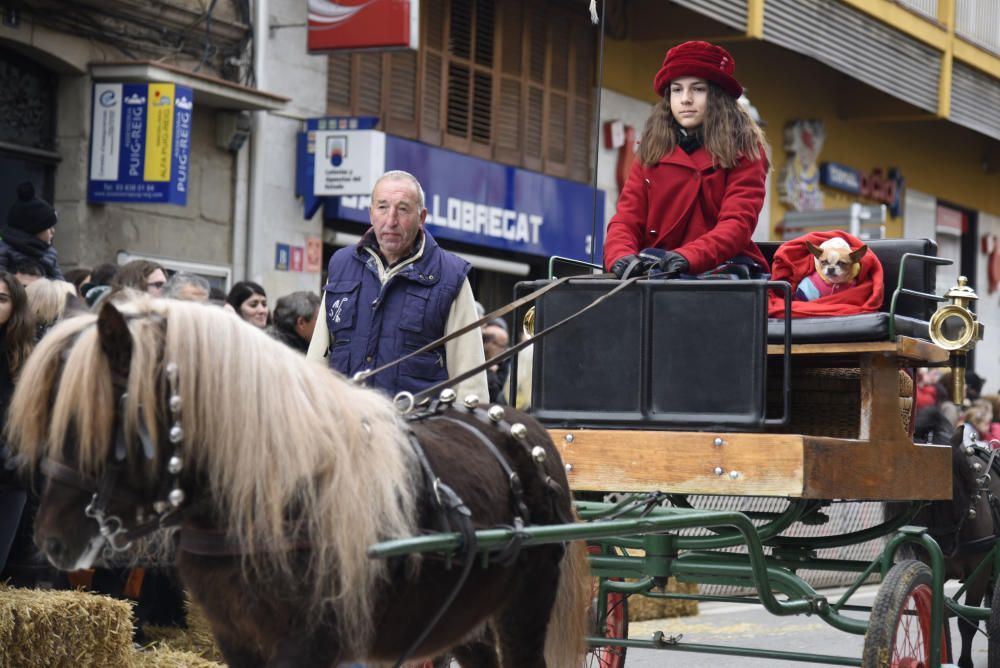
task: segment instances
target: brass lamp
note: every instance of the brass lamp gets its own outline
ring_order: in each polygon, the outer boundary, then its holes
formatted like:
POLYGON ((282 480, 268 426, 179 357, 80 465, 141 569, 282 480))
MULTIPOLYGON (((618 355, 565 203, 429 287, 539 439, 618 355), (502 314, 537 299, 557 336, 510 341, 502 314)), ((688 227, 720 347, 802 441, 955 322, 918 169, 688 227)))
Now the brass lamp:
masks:
POLYGON ((953 302, 942 307, 933 314, 929 322, 929 330, 932 341, 942 348, 951 351, 952 385, 952 401, 960 405, 964 398, 964 394, 968 352, 974 348, 977 342, 983 339, 984 325, 979 321, 969 305, 979 298, 969 285, 966 276, 960 276, 956 285, 944 295, 953 302))

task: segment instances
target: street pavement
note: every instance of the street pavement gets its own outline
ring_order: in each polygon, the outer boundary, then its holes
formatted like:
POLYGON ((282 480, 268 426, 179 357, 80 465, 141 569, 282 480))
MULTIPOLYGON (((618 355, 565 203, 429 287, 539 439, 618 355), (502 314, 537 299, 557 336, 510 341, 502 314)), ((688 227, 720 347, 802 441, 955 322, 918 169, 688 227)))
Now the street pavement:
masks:
MULTIPOLYGON (((863 637, 835 630, 816 617, 801 616, 781 617, 770 614, 759 605, 718 603, 700 603, 699 615, 687 618, 654 620, 630 623, 629 636, 635 639, 650 639, 654 632, 662 630, 664 637, 681 636, 680 643, 739 646, 860 658, 863 648, 863 637)), ((784 661, 666 650, 647 650, 629 649, 625 663, 627 668, 759 668, 774 666, 827 666, 831 664, 784 661)), ((981 632, 973 641, 973 657, 976 668, 987 668, 987 641, 981 632)), ((853 602, 870 606, 878 589, 875 585, 863 587, 855 596, 853 602)), ((960 646, 960 637, 953 620, 951 632, 956 656, 960 646)), ((828 598, 835 599, 840 592, 832 590, 822 590, 828 598)), ((950 583, 945 587, 949 595, 957 589, 958 584, 950 583)), ((864 613, 846 613, 850 616, 864 617, 864 613)))

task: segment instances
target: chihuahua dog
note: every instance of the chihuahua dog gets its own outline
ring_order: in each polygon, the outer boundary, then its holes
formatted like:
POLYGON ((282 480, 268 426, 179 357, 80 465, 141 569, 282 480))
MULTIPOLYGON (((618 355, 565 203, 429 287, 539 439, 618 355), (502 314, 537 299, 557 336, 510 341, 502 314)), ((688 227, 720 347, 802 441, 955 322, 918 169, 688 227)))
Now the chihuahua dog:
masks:
POLYGON ((814 257, 816 271, 800 282, 795 293, 795 300, 809 301, 836 293, 855 285, 857 276, 861 270, 860 260, 868 251, 867 245, 863 245, 853 252, 848 243, 842 237, 834 237, 824 242, 818 247, 807 241, 807 248, 814 257))

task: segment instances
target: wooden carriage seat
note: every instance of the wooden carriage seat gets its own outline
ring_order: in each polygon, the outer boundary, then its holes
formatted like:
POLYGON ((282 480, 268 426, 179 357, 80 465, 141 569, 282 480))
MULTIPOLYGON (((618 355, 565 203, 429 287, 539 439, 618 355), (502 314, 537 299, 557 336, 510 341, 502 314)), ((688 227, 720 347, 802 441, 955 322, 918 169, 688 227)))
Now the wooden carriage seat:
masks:
MULTIPOLYGON (((577 490, 633 491, 665 491, 684 494, 775 496, 822 499, 931 500, 951 498, 951 452, 947 446, 915 444, 909 432, 909 411, 912 406, 912 384, 900 375, 915 367, 946 364, 950 354, 927 339, 927 322, 937 304, 904 294, 898 298, 894 341, 889 338, 890 299, 898 281, 901 259, 905 253, 936 256, 936 244, 926 240, 899 240, 870 241, 884 268, 886 303, 878 314, 792 320, 792 412, 790 424, 761 433, 707 428, 678 430, 662 424, 609 428, 581 423, 576 426, 552 423, 549 431, 567 464, 570 483, 577 490), (836 411, 849 413, 846 426, 832 423, 836 411), (809 406, 804 384, 808 379, 811 396, 821 399, 809 406), (846 382, 842 388, 823 384, 846 382)), ((915 259, 907 262, 902 286, 923 293, 935 294, 935 265, 915 259)), ((774 365, 782 355, 783 320, 768 321, 769 393, 774 387, 774 365)), ((779 244, 765 242, 760 247, 770 259, 779 244)), ((723 388, 719 385, 719 402, 727 401, 723 388)))
MULTIPOLYGON (((794 319, 792 325, 792 339, 794 343, 873 341, 889 341, 890 310, 892 294, 896 290, 902 256, 907 253, 936 256, 936 244, 931 240, 887 239, 867 241, 869 248, 881 261, 884 274, 885 301, 880 312, 837 317, 794 319)), ((928 338, 927 322, 936 307, 935 302, 903 294, 897 301, 895 324, 895 333, 905 336, 924 339, 928 338)), ((907 262, 902 288, 933 294, 935 290, 935 265, 914 259, 907 262)), ((782 341, 784 324, 782 319, 770 319, 768 325, 768 340, 773 343, 782 341)), ((781 242, 763 242, 758 244, 765 256, 770 261, 781 242)))

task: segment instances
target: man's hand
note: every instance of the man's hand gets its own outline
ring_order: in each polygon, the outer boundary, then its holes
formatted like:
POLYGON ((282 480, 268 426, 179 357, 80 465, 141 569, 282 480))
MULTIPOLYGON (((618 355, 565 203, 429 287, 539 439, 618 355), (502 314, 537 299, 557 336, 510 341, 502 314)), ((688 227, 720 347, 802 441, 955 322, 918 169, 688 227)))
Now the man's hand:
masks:
POLYGON ((682 254, 675 251, 656 249, 647 249, 642 252, 639 257, 649 263, 649 273, 664 278, 672 278, 688 272, 689 268, 689 264, 682 254))
POLYGON ((633 262, 638 263, 631 273, 631 275, 637 275, 645 272, 642 270, 648 265, 641 261, 639 257, 633 254, 622 257, 615 261, 611 267, 611 271, 618 279, 622 279, 623 276, 633 262))

